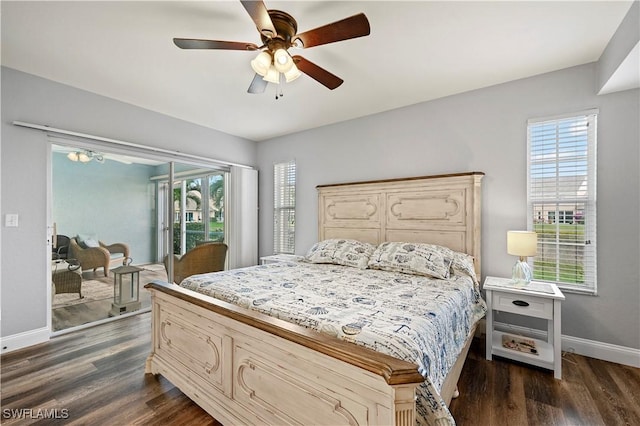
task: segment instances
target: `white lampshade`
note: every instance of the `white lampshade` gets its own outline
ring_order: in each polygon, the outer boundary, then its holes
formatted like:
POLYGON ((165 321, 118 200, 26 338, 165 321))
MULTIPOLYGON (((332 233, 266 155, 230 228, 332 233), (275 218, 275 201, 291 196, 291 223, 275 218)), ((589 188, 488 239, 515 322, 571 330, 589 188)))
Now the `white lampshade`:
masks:
POLYGON ((295 65, 294 63, 290 70, 284 73, 285 78, 287 83, 293 81, 302 75, 302 74, 295 65))
POLYGON ((262 51, 258 56, 251 61, 251 65, 253 70, 258 74, 264 77, 267 73, 272 64, 272 59, 270 54, 266 51, 262 51))
POLYGON ((79 158, 78 157, 78 152, 69 152, 67 156, 68 159, 72 161, 77 162, 79 158))
POLYGON ((294 65, 293 60, 289 54, 285 49, 277 49, 274 54, 274 66, 278 72, 285 73, 289 71, 294 65))
POLYGON ((507 250, 509 254, 522 257, 535 256, 537 252, 537 235, 535 232, 525 231, 508 231, 507 236, 507 250))
POLYGON ((526 285, 532 280, 532 271, 526 260, 526 257, 531 256, 535 256, 537 252, 537 235, 535 232, 525 231, 508 231, 507 236, 507 250, 509 254, 519 256, 519 260, 515 264, 512 270, 512 278, 517 285, 526 285))
POLYGON ((264 75, 263 80, 264 80, 271 83, 278 84, 280 83, 280 74, 273 65, 271 66, 270 66, 266 74, 264 75))

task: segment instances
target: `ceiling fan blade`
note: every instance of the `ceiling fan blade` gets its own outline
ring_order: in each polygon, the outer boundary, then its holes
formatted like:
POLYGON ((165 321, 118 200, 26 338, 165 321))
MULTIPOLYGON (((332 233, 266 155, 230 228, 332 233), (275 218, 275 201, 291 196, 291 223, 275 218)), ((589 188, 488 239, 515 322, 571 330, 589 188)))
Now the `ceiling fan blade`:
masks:
POLYGON ((328 88, 332 90, 338 87, 343 83, 342 79, 324 69, 313 63, 298 55, 294 55, 293 58, 294 62, 299 70, 314 79, 328 88))
POLYGON ((263 77, 256 73, 247 91, 248 93, 255 94, 259 94, 264 92, 268 84, 268 82, 262 78, 263 77))
POLYGON ((370 35, 370 27, 369 22, 364 12, 341 20, 298 34, 294 38, 294 42, 300 40, 305 48, 326 44, 359 37, 370 35))
POLYGON ((267 37, 271 38, 277 35, 277 32, 266 7, 263 1, 240 1, 256 25, 259 32, 267 37))
POLYGON ((175 45, 183 49, 211 49, 234 50, 247 50, 251 51, 258 50, 258 46, 252 43, 226 41, 180 38, 173 38, 175 45))

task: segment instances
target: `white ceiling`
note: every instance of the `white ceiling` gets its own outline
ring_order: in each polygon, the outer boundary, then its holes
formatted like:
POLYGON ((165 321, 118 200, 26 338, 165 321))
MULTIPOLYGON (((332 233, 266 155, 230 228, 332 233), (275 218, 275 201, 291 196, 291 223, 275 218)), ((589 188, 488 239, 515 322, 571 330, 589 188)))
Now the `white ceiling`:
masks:
POLYGON ((325 125, 572 66, 597 61, 631 5, 631 1, 512 1, 407 1, 265 1, 266 7, 285 11, 297 19, 299 33, 364 11, 370 22, 371 36, 294 51, 345 80, 344 84, 332 92, 306 75, 284 86, 284 97, 275 100, 275 88, 271 83, 263 95, 246 93, 254 74, 249 63, 256 52, 178 49, 172 42, 173 37, 227 40, 261 44, 255 25, 239 1, 158 2, 32 1, 1 1, 3 65, 241 137, 258 141, 325 125))

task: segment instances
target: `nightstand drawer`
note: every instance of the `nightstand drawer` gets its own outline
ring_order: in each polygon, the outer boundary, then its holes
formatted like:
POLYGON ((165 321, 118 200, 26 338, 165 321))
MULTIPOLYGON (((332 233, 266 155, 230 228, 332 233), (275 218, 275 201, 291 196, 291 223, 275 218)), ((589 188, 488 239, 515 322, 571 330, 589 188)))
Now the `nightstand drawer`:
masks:
POLYGON ((508 312, 547 319, 553 319, 553 299, 543 298, 499 292, 494 292, 492 298, 492 309, 499 311, 508 312))

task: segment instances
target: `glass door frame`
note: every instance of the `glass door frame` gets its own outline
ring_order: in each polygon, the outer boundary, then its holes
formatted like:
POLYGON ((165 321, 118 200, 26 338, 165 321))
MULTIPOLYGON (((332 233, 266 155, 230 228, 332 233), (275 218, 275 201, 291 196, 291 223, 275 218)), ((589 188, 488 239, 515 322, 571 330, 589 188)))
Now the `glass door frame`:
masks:
POLYGON ((222 176, 224 187, 223 185, 222 221, 225 225, 222 242, 228 239, 227 214, 224 201, 228 195, 228 186, 229 172, 218 169, 199 169, 192 171, 174 174, 172 187, 169 191, 169 176, 162 176, 158 181, 157 187, 158 195, 158 233, 158 259, 162 260, 169 253, 174 254, 174 246, 173 240, 177 230, 180 236, 180 253, 175 253, 182 255, 190 248, 187 237, 186 217, 187 197, 187 180, 199 180, 201 198, 199 210, 203 227, 202 235, 204 240, 209 240, 211 236, 211 221, 213 213, 210 208, 210 199, 211 177, 217 175, 222 176), (173 193, 176 188, 180 189, 179 217, 176 217, 175 204, 173 193), (173 239, 170 235, 170 227, 177 223, 175 219, 179 219, 180 227, 173 227, 173 239))

